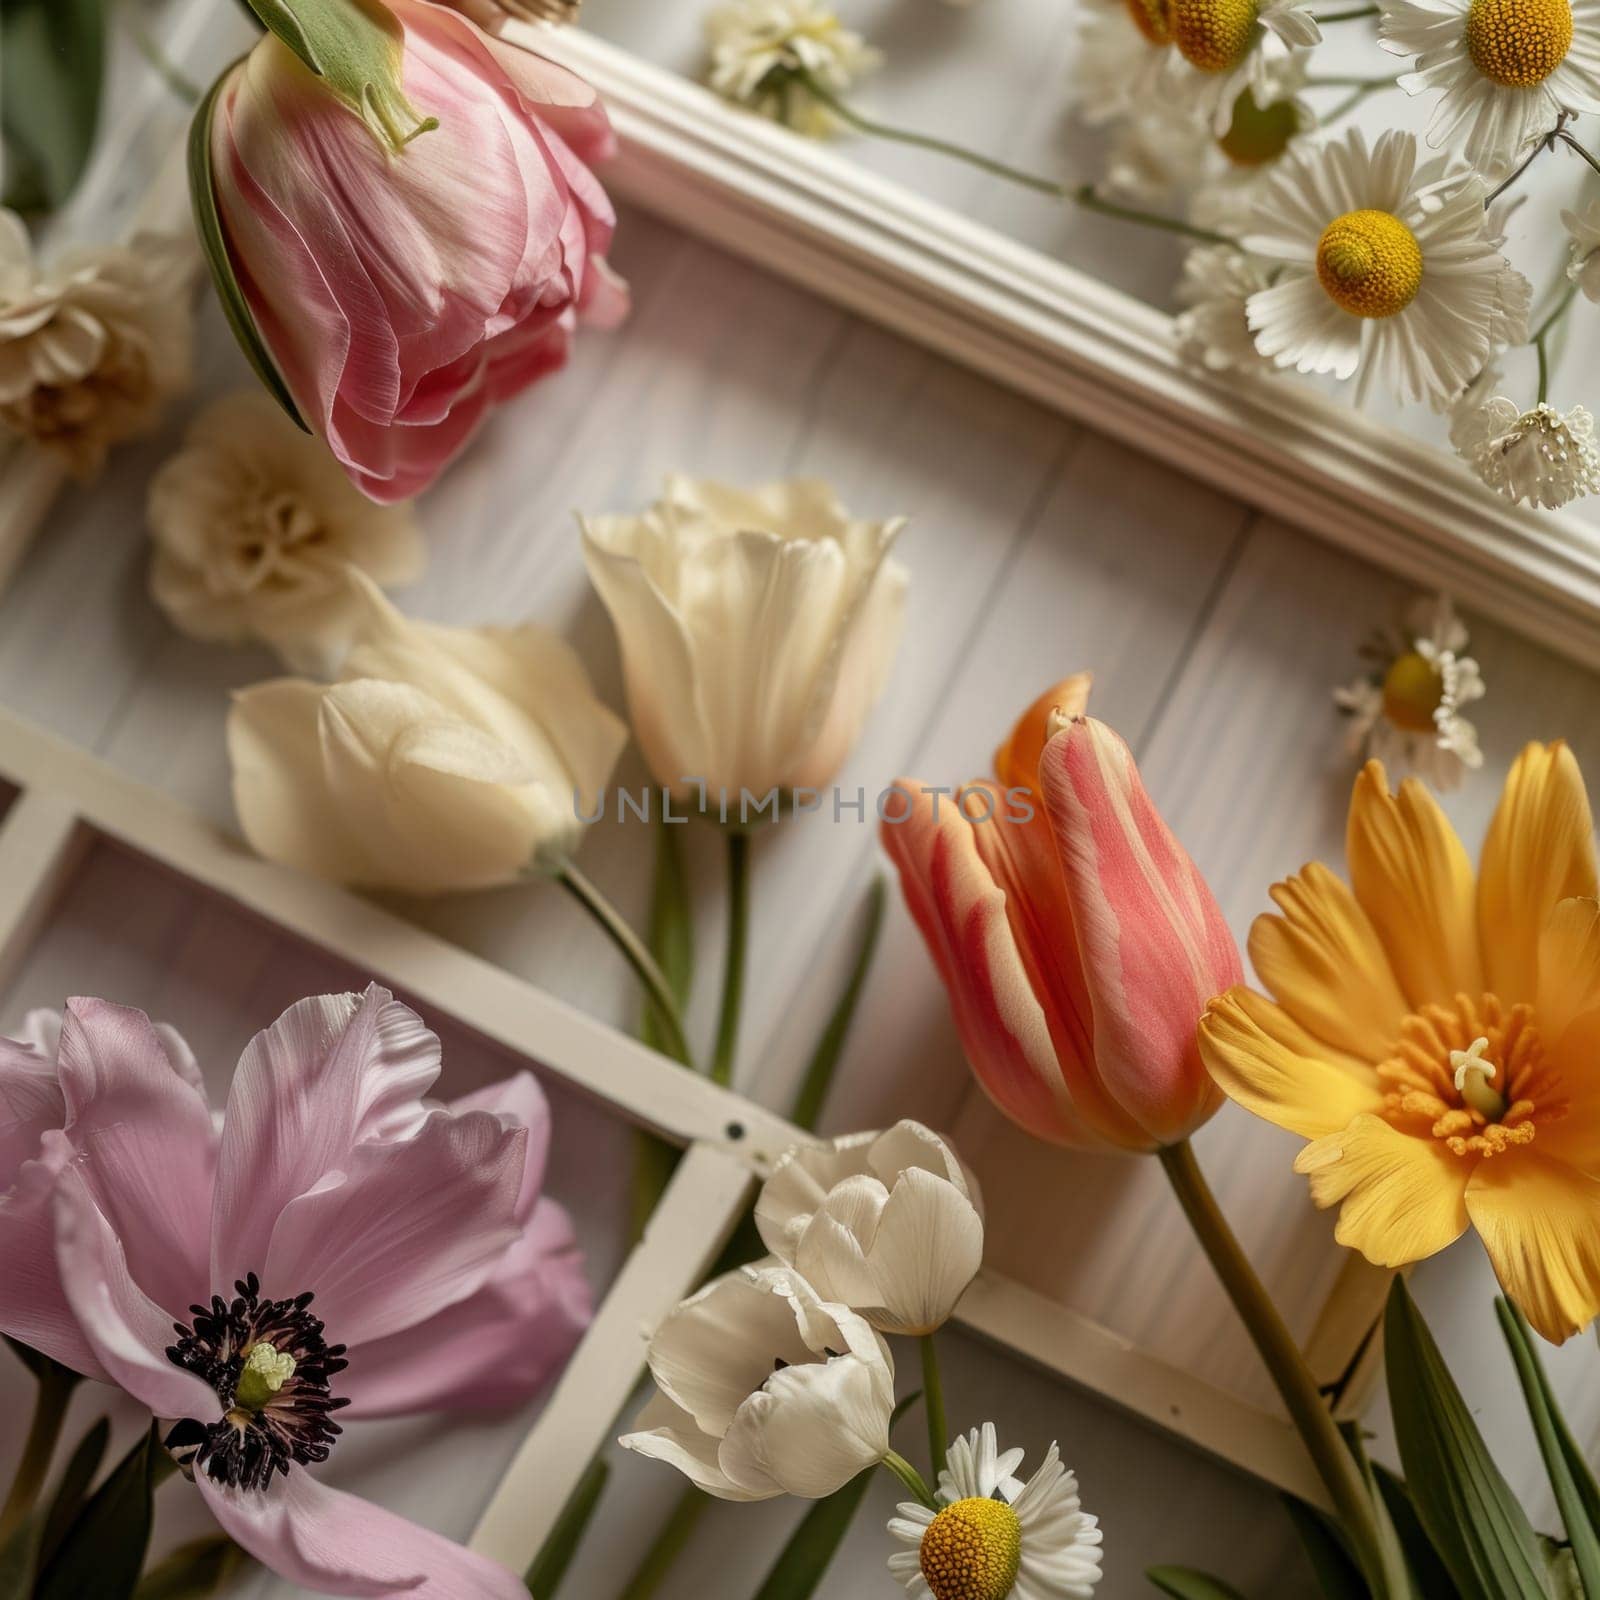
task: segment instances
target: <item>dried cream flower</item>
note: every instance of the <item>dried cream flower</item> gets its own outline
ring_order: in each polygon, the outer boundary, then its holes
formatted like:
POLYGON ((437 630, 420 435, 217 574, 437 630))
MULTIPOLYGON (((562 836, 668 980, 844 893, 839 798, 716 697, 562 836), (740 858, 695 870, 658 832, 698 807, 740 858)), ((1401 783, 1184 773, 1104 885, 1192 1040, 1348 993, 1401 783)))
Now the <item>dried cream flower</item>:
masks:
POLYGON ((1562 209, 1561 219, 1570 237, 1570 258, 1566 275, 1590 301, 1600 302, 1600 200, 1593 200, 1582 214, 1562 209))
POLYGON ((1458 451, 1486 484, 1514 503, 1527 502, 1535 506, 1558 508, 1580 497, 1600 492, 1600 455, 1594 443, 1594 419, 1585 407, 1575 406, 1564 413, 1541 401, 1525 412, 1504 396, 1495 396, 1460 418, 1451 432, 1458 451))
POLYGON ((28 232, 16 214, 0 207, 0 426, 59 455, 74 474, 87 478, 99 469, 110 446, 153 428, 167 400, 188 383, 192 331, 186 288, 192 249, 185 241, 142 235, 126 245, 76 252, 44 272, 35 262, 28 232))
POLYGON ((258 638, 273 646, 293 670, 324 674, 333 671, 365 608, 347 573, 354 566, 383 586, 407 582, 420 573, 424 560, 423 542, 407 505, 377 505, 356 489, 322 440, 302 432, 259 390, 229 394, 206 409, 191 426, 183 448, 160 468, 150 486, 146 513, 155 548, 149 581, 154 598, 177 628, 192 637, 236 643, 258 638))
POLYGON ((711 57, 709 80, 712 87, 727 98, 813 137, 826 137, 838 130, 839 117, 807 88, 807 77, 831 94, 841 94, 877 67, 882 57, 820 0, 728 0, 708 13, 705 26, 711 57))

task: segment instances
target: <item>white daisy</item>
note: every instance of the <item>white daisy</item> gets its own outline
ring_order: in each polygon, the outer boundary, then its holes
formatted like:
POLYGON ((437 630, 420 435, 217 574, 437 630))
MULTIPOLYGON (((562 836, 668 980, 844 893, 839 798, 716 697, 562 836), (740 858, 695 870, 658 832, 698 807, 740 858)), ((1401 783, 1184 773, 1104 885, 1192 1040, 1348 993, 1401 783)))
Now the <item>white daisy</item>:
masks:
POLYGON ((1483 764, 1475 727, 1460 711, 1463 706, 1483 697, 1486 689, 1476 660, 1464 654, 1469 642, 1468 632, 1447 596, 1420 597, 1409 607, 1401 627, 1377 630, 1361 653, 1373 664, 1366 676, 1334 691, 1334 702, 1350 720, 1348 747, 1352 755, 1381 760, 1387 767, 1408 769, 1442 792, 1458 786, 1466 771, 1483 764))
POLYGON ((1499 362, 1492 362, 1484 367, 1471 382, 1448 401, 1436 400, 1433 409, 1439 413, 1448 412, 1450 417, 1449 436, 1452 446, 1461 454, 1464 441, 1475 436, 1476 415, 1482 405, 1499 390, 1503 376, 1499 362))
POLYGON ((1503 396, 1495 396, 1459 418, 1452 430, 1452 441, 1483 482, 1511 501, 1553 509, 1600 491, 1600 454, 1594 442, 1594 419, 1585 407, 1575 406, 1564 413, 1542 401, 1527 411, 1503 396))
POLYGON ((1116 124, 1107 148, 1103 189, 1145 204, 1159 204, 1175 193, 1190 193, 1212 169, 1215 152, 1207 130, 1189 108, 1157 94, 1143 110, 1131 113, 1116 124))
POLYGON ((1276 371, 1275 366, 1258 352, 1247 322, 1247 305, 1251 297, 1271 283, 1271 270, 1265 264, 1231 247, 1206 245, 1189 251, 1176 295, 1187 308, 1177 318, 1175 328, 1181 354, 1185 359, 1210 371, 1276 371))
POLYGON ((1502 345, 1524 341, 1532 289, 1501 255, 1486 227, 1483 181, 1469 171, 1447 173, 1438 161, 1419 170, 1416 135, 1390 130, 1370 149, 1358 129, 1338 141, 1288 155, 1262 189, 1246 248, 1283 265, 1276 282, 1250 298, 1248 319, 1259 349, 1278 365, 1345 378, 1363 368, 1361 391, 1377 380, 1407 399, 1449 399, 1473 379, 1502 345))
POLYGON ((1249 230, 1257 197, 1274 166, 1317 124, 1315 111, 1300 93, 1306 74, 1303 53, 1276 64, 1264 88, 1251 88, 1238 95, 1227 132, 1211 141, 1215 157, 1206 180, 1190 189, 1189 220, 1197 226, 1235 238, 1249 230))
POLYGON ((1081 119, 1093 127, 1171 100, 1159 90, 1174 61, 1165 12, 1160 0, 1084 0, 1081 24, 1073 60, 1072 98, 1081 119))
POLYGON ((1442 91, 1427 133, 1430 145, 1460 147, 1466 160, 1488 176, 1497 176, 1539 136, 1551 130, 1561 110, 1600 112, 1600 0, 1381 0, 1380 42, 1392 54, 1415 58, 1416 69, 1396 81, 1409 94, 1442 91))
POLYGON ((1095 1517, 1082 1511, 1075 1475, 1062 1466, 1054 1443, 1039 1468, 1025 1484, 1014 1476, 1024 1454, 1018 1448, 999 1453, 994 1425, 989 1423, 952 1442, 938 1486, 939 1511, 904 1502, 888 1525, 890 1534, 909 1548, 891 1554, 888 1566, 912 1597, 954 1600, 1089 1600, 1101 1576, 1101 1533, 1095 1517))
POLYGON ((1566 275, 1590 301, 1600 302, 1600 201, 1591 201, 1586 211, 1581 215, 1570 210, 1562 210, 1561 219, 1570 237, 1570 259, 1566 275))
POLYGON ((839 117, 805 87, 807 74, 832 94, 842 94, 879 65, 882 56, 818 0, 729 0, 710 11, 704 23, 710 55, 709 83, 721 95, 813 137, 825 137, 838 130, 839 117))
POLYGON ((1321 32, 1310 11, 1311 0, 1167 0, 1165 11, 1172 47, 1191 70, 1178 72, 1172 79, 1175 91, 1185 97, 1221 137, 1227 134, 1240 96, 1247 88, 1254 91, 1257 105, 1271 104, 1273 78, 1296 53, 1320 43, 1321 32))

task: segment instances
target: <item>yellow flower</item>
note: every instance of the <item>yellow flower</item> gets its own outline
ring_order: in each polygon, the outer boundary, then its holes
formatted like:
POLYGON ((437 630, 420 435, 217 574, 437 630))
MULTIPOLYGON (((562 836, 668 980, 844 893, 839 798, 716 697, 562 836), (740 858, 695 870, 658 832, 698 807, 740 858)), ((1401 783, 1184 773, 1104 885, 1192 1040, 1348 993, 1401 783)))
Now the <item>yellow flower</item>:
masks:
POLYGON ((1238 986, 1211 1003, 1199 1030, 1205 1063, 1230 1098, 1309 1141, 1296 1162, 1319 1205, 1342 1207, 1336 1237, 1380 1266, 1397 1267, 1432 1255, 1475 1226, 1504 1289, 1545 1337, 1559 1343, 1600 1313, 1600 917, 1591 813, 1582 777, 1569 748, 1559 743, 1527 746, 1512 768, 1485 843, 1478 874, 1438 805, 1414 779, 1391 795, 1382 764, 1370 762, 1355 782, 1348 828, 1349 887, 1318 863, 1272 890, 1282 916, 1263 915, 1251 930, 1250 958, 1274 1001, 1238 986))

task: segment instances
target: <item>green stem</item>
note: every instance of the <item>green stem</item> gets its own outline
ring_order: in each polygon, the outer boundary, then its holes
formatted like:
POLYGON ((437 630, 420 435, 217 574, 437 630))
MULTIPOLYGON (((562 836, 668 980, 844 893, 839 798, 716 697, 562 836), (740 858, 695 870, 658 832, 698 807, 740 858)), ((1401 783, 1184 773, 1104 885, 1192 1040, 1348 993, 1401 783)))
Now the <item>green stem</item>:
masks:
POLYGON ((1072 191, 1068 197, 1082 209, 1204 242, 1238 248, 1237 241, 1228 236, 1192 225, 1179 219, 1166 217, 1106 200, 1100 196, 1092 185, 1085 184, 1072 191))
POLYGON ((1570 308, 1576 296, 1577 288, 1576 284, 1568 283, 1556 304, 1534 332, 1530 341, 1535 349, 1538 365, 1538 383, 1537 404, 1547 401, 1550 376, 1550 364, 1547 346, 1548 338, 1555 327, 1570 308))
POLYGON ((685 1065, 694 1066, 678 1007, 665 977, 643 943, 601 892, 571 861, 565 861, 554 872, 554 877, 590 915, 632 968, 654 1003, 664 1030, 669 1054, 685 1065))
POLYGON ((927 1422, 932 1479, 936 1482, 947 1461, 948 1432, 941 1377, 934 1334, 929 1333, 920 1337, 924 1404, 927 1422))
POLYGON ((1373 94, 1396 87, 1394 80, 1375 80, 1354 89, 1348 95, 1333 106, 1322 118, 1322 125, 1326 126, 1336 121, 1355 109, 1373 94))
POLYGON ((711 1497, 693 1486, 684 1491, 667 1522, 663 1526, 620 1595, 618 1600, 646 1600, 657 1592, 711 1502, 711 1497))
POLYGON ((138 52, 174 97, 191 106, 198 104, 204 92, 170 59, 144 26, 134 6, 130 4, 122 7, 124 25, 138 52))
POLYGON ((1534 337, 1534 342, 1538 366, 1538 381, 1536 403, 1541 404, 1547 401, 1549 384, 1549 363, 1547 350, 1543 334, 1541 333, 1534 337))
POLYGON ((1059 182, 1013 167, 941 138, 880 123, 861 114, 838 97, 812 73, 803 69, 796 73, 796 78, 812 96, 825 105, 849 125, 866 134, 946 156, 1023 186, 1059 198, 1066 198, 1067 190, 1059 182))
POLYGON ((1189 1141, 1159 1149, 1160 1162, 1193 1230, 1241 1318, 1287 1408, 1326 1487, 1377 1600, 1406 1594, 1404 1575, 1395 1572, 1378 1536, 1373 1509, 1357 1466, 1345 1444, 1296 1343, 1225 1218, 1200 1169, 1189 1141))
POLYGON ((1320 26, 1353 20, 1375 17, 1380 14, 1380 8, 1375 3, 1323 14, 1315 14, 1313 20, 1320 26))
POLYGON ((1569 132, 1559 125, 1551 137, 1561 141, 1574 151, 1596 172, 1600 174, 1600 161, 1569 132))
POLYGON ((728 916, 725 963, 719 1015, 710 1075, 716 1083, 726 1086, 733 1082, 746 968, 749 920, 749 836, 743 829, 731 828, 727 831, 728 916))
POLYGON ((938 1504, 935 1497, 920 1473, 909 1461, 891 1449, 882 1460, 882 1465, 895 1475, 914 1497, 923 1505, 934 1510, 938 1504))
POLYGON ((31 1510, 46 1479, 50 1463, 60 1436, 71 1394, 79 1380, 78 1375, 52 1363, 39 1372, 34 1410, 20 1459, 4 1504, 0 1508, 0 1546, 31 1510))
POLYGON ((1330 88, 1335 87, 1362 88, 1371 91, 1394 86, 1394 79, 1359 75, 1331 75, 1309 76, 1303 81, 1306 88, 1330 88))

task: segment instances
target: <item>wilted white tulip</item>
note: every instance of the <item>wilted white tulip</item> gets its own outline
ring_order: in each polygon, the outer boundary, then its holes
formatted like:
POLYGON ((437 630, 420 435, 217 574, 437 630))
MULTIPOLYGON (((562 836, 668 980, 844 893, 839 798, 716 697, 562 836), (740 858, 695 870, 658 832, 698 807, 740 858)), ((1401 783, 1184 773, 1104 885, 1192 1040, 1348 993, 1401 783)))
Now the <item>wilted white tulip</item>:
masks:
POLYGON ((887 1456, 894 1399, 894 1364, 883 1341, 862 1318, 840 1305, 827 1303, 791 1269, 756 1265, 717 1278, 670 1313, 650 1341, 647 1361, 658 1388, 621 1444, 637 1453, 669 1463, 709 1494, 728 1500, 753 1501, 789 1494, 807 1498, 824 1498, 887 1456))
POLYGON ((931 1333, 945 1322, 980 1269, 983 1255, 984 1228, 978 1183, 944 1139, 916 1121, 903 1120, 885 1132, 857 1134, 815 1146, 798 1146, 782 1158, 758 1198, 755 1216, 764 1244, 780 1259, 795 1268, 825 1298, 850 1306, 881 1332, 916 1336, 931 1333))
POLYGON ((538 859, 553 863, 575 848, 593 795, 603 787, 627 737, 624 725, 596 699, 576 654, 562 641, 538 627, 455 629, 410 620, 397 613, 369 580, 352 573, 364 613, 340 678, 330 685, 281 678, 237 693, 227 724, 235 800, 245 837, 264 855, 339 882, 430 893, 511 883, 538 859))
POLYGON ((851 519, 826 483, 800 479, 748 491, 674 475, 659 502, 640 515, 581 518, 587 570, 618 631, 633 724, 655 778, 677 796, 818 788, 836 775, 886 682, 901 632, 907 572, 888 554, 905 519, 871 522, 851 519))

